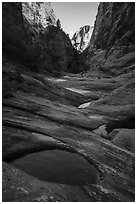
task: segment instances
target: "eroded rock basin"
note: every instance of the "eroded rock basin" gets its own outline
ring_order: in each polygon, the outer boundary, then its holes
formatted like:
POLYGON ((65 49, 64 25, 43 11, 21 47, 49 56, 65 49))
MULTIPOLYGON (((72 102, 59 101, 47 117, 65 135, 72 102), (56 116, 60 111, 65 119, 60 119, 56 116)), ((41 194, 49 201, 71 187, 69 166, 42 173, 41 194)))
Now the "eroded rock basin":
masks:
POLYGON ((27 156, 14 160, 9 163, 20 169, 24 171, 30 175, 35 177, 39 179, 40 180, 58 183, 73 185, 85 185, 89 183, 93 183, 92 184, 97 182, 98 172, 94 165, 91 165, 86 159, 81 156, 77 154, 59 150, 47 150, 49 151, 44 151, 27 155, 27 156))

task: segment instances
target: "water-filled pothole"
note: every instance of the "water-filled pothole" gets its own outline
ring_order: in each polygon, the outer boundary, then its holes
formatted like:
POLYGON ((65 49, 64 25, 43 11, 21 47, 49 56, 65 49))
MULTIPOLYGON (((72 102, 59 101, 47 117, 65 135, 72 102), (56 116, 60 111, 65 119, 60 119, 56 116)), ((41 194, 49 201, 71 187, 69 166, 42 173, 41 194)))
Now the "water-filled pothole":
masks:
POLYGON ((98 172, 94 165, 91 165, 86 159, 81 156, 77 154, 59 150, 47 150, 49 151, 45 151, 37 153, 30 154, 24 157, 15 160, 11 162, 10 163, 16 167, 41 180, 48 181, 56 183, 68 184, 73 185, 84 185, 88 183, 95 183, 97 182, 98 172))

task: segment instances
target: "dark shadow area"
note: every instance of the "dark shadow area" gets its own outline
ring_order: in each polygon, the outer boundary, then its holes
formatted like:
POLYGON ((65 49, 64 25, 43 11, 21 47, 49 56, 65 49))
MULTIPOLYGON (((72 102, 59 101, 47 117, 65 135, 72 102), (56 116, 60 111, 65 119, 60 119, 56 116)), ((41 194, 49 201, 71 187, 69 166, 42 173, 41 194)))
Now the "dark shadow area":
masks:
POLYGON ((131 129, 135 129, 135 118, 133 117, 129 117, 131 118, 127 118, 122 120, 114 121, 112 121, 106 125, 106 130, 108 133, 112 132, 113 129, 126 128, 131 129))

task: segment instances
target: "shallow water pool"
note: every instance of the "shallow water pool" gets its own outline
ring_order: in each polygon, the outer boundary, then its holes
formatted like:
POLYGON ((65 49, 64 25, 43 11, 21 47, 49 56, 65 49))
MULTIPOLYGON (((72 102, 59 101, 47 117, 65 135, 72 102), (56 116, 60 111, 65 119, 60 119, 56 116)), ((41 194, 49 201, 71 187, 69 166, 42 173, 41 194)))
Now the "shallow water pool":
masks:
POLYGON ((96 183, 98 175, 97 168, 96 170, 95 166, 90 164, 86 159, 81 156, 77 154, 59 150, 47 150, 49 151, 44 151, 27 155, 27 156, 17 159, 11 162, 10 163, 16 167, 41 180, 48 181, 56 183, 68 184, 73 185, 84 185, 88 183, 96 183))

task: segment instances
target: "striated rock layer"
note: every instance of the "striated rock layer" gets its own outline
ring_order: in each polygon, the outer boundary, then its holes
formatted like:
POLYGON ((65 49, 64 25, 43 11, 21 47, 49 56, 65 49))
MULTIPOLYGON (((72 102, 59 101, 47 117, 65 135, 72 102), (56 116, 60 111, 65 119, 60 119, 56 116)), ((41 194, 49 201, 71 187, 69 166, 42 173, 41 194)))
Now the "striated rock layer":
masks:
MULTIPOLYGON (((101 79, 81 78, 77 76, 66 78, 66 81, 50 82, 44 74, 40 74, 27 72, 23 73, 17 71, 17 65, 6 62, 3 65, 3 157, 3 189, 3 201, 11 202, 39 201, 86 201, 95 202, 99 201, 104 202, 121 201, 126 202, 134 201, 134 171, 135 167, 134 140, 134 130, 130 130, 129 124, 130 120, 126 122, 126 130, 124 126, 124 119, 130 117, 134 112, 134 98, 131 98, 131 104, 128 104, 128 100, 132 94, 129 95, 119 88, 123 83, 122 78, 101 79), (88 183, 83 186, 73 186, 64 184, 54 183, 39 180, 7 163, 9 161, 33 152, 43 151, 50 149, 61 149, 79 154, 88 160, 91 164, 95 166, 99 174, 97 182, 93 184, 88 183), (99 91, 107 93, 107 97, 101 97, 93 103, 93 100, 92 94, 87 96, 73 92, 65 88, 67 85, 76 86, 76 82, 82 87, 87 87, 91 92, 95 89, 94 94, 99 91), (93 130, 96 130, 105 125, 107 126, 107 136, 93 130), (92 102, 88 106, 83 109, 77 109, 78 106, 88 101, 92 102), (121 91, 123 95, 120 97, 121 91)), ((132 87, 132 83, 125 85, 127 89, 132 87)))

